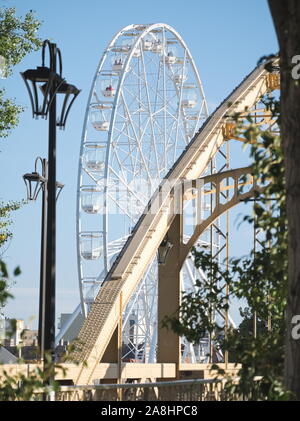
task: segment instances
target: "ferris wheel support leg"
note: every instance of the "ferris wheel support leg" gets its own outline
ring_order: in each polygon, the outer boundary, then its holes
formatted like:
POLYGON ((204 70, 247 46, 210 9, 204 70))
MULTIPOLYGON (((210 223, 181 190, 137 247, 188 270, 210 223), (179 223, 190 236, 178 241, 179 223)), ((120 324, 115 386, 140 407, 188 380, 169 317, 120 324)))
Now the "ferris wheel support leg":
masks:
POLYGON ((173 245, 167 256, 164 264, 159 264, 158 269, 158 320, 157 363, 172 363, 176 364, 176 378, 179 379, 179 367, 181 360, 181 344, 180 337, 171 330, 162 326, 163 319, 168 316, 177 316, 180 303, 181 279, 180 273, 181 267, 180 262, 180 258, 182 231, 182 215, 176 215, 168 232, 168 239, 173 245))

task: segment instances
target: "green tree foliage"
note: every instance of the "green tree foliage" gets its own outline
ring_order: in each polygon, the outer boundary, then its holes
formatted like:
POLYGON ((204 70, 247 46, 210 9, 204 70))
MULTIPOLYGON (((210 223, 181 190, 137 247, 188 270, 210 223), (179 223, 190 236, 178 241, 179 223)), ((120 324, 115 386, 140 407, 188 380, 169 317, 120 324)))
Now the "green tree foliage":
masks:
MULTIPOLYGON (((26 14, 24 18, 17 17, 15 7, 8 8, 0 7, 0 57, 3 65, 2 74, 6 77, 12 74, 13 67, 19 63, 27 54, 40 48, 42 44, 41 40, 37 37, 37 32, 41 24, 35 17, 34 13, 31 11, 26 14)), ((18 123, 19 114, 23 111, 23 107, 17 105, 14 99, 5 98, 5 88, 0 88, 0 137, 7 137, 12 129, 16 127, 18 123)))
MULTIPOLYGON (((10 75, 14 66, 23 59, 25 55, 40 48, 42 41, 38 38, 37 33, 41 23, 35 17, 34 13, 31 11, 26 14, 24 18, 17 17, 15 8, 10 8, 0 7, 0 55, 2 64, 5 67, 4 72, 6 77, 10 75)), ((10 212, 19 208, 20 204, 15 202, 0 203, 0 299, 0 305, 2 308, 10 294, 6 290, 5 286, 7 283, 8 275, 6 266, 2 259, 3 250, 3 246, 11 237, 11 233, 8 228, 10 224, 10 212)), ((0 88, 0 138, 7 137, 12 129, 16 127, 18 123, 19 115, 23 108, 15 103, 14 99, 5 98, 5 92, 4 88, 0 88)), ((18 272, 19 268, 14 271, 18 272)))
POLYGON ((16 15, 16 10, 14 7, 8 8, 0 7, 0 55, 5 58, 7 69, 7 75, 11 74, 13 66, 17 65, 26 55, 33 51, 38 50, 41 46, 41 41, 37 36, 37 31, 39 30, 41 23, 34 15, 33 11, 29 11, 24 18, 18 17, 16 15))
MULTIPOLYGON (((237 393, 241 394, 252 400, 285 400, 290 396, 283 386, 285 314, 287 291, 287 224, 285 206, 285 186, 283 158, 279 134, 255 124, 251 116, 247 117, 249 124, 247 130, 243 129, 238 114, 233 117, 237 125, 237 135, 244 135, 253 161, 254 178, 264 189, 262 193, 256 195, 254 203, 253 215, 246 215, 243 220, 256 226, 264 235, 260 242, 262 246, 241 258, 230 258, 229 269, 213 260, 211 255, 195 249, 193 253, 196 267, 201 267, 206 273, 208 282, 197 281, 197 292, 183 295, 178 318, 174 317, 166 318, 165 325, 195 344, 209 332, 222 349, 223 353, 228 352, 230 360, 243 365, 238 374, 240 378, 240 383, 227 382, 229 397, 237 393), (229 302, 235 299, 241 299, 247 302, 248 309, 242 314, 244 320, 237 330, 229 329, 224 336, 224 323, 211 315, 227 311, 229 302), (257 318, 258 327, 256 338, 249 327, 253 322, 254 313, 257 318), (263 377, 260 382, 254 381, 257 376, 263 377)), ((269 94, 261 100, 280 126, 279 101, 269 94)))
POLYGON ((0 250, 3 245, 11 238, 12 234, 10 230, 9 229, 9 225, 11 224, 10 215, 11 212, 18 209, 20 207, 20 203, 14 202, 10 202, 5 204, 0 202, 0 250))
MULTIPOLYGON (((10 202, 5 204, 0 202, 0 314, 8 299, 12 297, 8 290, 10 278, 6 264, 2 259, 2 256, 5 250, 5 245, 12 238, 12 233, 9 229, 10 223, 11 225, 10 213, 20 207, 20 203, 14 202, 10 202)), ((14 271, 13 275, 16 276, 20 274, 20 269, 18 266, 14 271)))
POLYGON ((17 105, 13 99, 5 98, 5 90, 3 87, 0 91, 0 137, 3 138, 7 137, 10 133, 10 131, 18 125, 19 119, 19 114, 23 111, 23 107, 17 105))
MULTIPOLYGON (((26 14, 24 18, 16 16, 16 9, 13 7, 10 8, 0 7, 0 54, 2 65, 4 62, 6 77, 12 74, 13 67, 19 63, 27 54, 40 48, 42 44, 37 34, 37 32, 41 24, 35 17, 34 13, 30 11, 26 14)), ((10 295, 7 291, 6 287, 8 280, 8 272, 5 264, 2 258, 4 245, 10 239, 12 235, 8 228, 10 224, 10 213, 20 207, 20 203, 13 202, 5 203, 0 202, 0 307, 3 307, 10 295)), ((18 124, 18 117, 23 108, 16 104, 15 100, 5 98, 5 91, 2 87, 0 90, 0 137, 7 137, 12 129, 18 124)), ((19 272, 19 268, 15 268, 15 275, 19 272)))

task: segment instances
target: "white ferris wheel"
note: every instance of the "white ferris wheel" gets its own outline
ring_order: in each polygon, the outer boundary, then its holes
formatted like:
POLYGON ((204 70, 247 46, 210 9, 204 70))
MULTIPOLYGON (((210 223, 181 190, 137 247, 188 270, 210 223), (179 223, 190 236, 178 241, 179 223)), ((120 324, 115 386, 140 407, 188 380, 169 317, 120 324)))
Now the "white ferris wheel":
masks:
MULTIPOLYGON (((77 246, 81 313, 86 316, 113 262, 117 257, 146 206, 152 194, 208 116, 208 110, 200 78, 191 54, 181 36, 170 25, 160 23, 145 25, 129 25, 117 33, 104 51, 93 80, 86 110, 82 137, 79 166, 77 204, 77 246)), ((123 357, 137 359, 146 362, 154 362, 156 339, 156 301, 157 263, 156 258, 150 266, 130 302, 123 316, 123 357)), ((195 276, 193 267, 186 267, 186 276, 192 285, 195 276)))

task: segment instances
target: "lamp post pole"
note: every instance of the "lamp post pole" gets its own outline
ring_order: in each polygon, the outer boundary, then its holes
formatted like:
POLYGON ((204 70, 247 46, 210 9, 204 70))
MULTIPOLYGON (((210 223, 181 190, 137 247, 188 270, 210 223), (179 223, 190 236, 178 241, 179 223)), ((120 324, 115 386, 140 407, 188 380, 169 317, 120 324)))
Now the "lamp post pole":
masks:
MULTIPOLYGON (((40 284, 39 307, 38 343, 40 352, 40 358, 44 363, 44 369, 47 369, 47 363, 49 360, 48 355, 45 359, 45 350, 52 351, 46 348, 45 339, 51 336, 47 335, 45 337, 45 329, 46 311, 45 307, 47 299, 47 295, 50 290, 46 282, 47 240, 47 221, 48 185, 48 163, 46 158, 36 157, 34 172, 25 174, 23 176, 27 190, 27 200, 36 200, 39 194, 40 190, 42 190, 42 203, 41 226, 41 243, 40 266, 40 284), (40 161, 42 168, 42 175, 39 174, 37 170, 37 165, 40 161)), ((64 186, 61 182, 55 182, 55 200, 56 202, 64 186)))
MULTIPOLYGON (((40 278, 39 313, 38 336, 38 343, 41 357, 44 361, 44 355, 45 351, 44 346, 45 331, 44 326, 45 320, 45 292, 46 272, 45 268, 46 256, 46 238, 47 206, 47 181, 44 182, 42 189, 42 204, 41 227, 41 246, 40 269, 40 278)), ((47 171, 47 167, 48 167, 46 159, 42 159, 42 175, 46 181, 48 177, 47 171)))
MULTIPOLYGON (((55 268, 56 262, 56 173, 56 87, 55 84, 51 86, 50 95, 52 99, 49 109, 49 129, 48 152, 48 171, 47 194, 47 233, 45 286, 44 291, 44 352, 50 352, 51 355, 50 364, 55 361, 55 294, 56 272, 55 268)), ((56 74, 56 54, 57 56, 56 44, 50 43, 50 70, 56 74)), ((55 378, 51 368, 51 373, 49 373, 49 382, 55 378)), ((44 358, 44 365, 48 363, 44 358)))

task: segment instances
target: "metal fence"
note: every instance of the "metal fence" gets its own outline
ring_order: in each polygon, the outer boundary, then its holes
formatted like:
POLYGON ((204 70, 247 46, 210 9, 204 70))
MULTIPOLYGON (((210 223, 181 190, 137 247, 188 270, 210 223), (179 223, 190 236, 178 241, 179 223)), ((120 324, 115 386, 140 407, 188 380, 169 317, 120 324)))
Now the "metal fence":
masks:
MULTIPOLYGON (((216 401, 239 400, 250 400, 242 396, 228 394, 225 387, 227 380, 215 379, 201 379, 197 380, 184 380, 165 382, 146 383, 140 384, 136 383, 116 384, 109 384, 85 386, 61 386, 59 391, 47 398, 48 400, 65 401, 216 401)), ((46 396, 39 392, 34 395, 34 400, 44 400, 46 396)))

